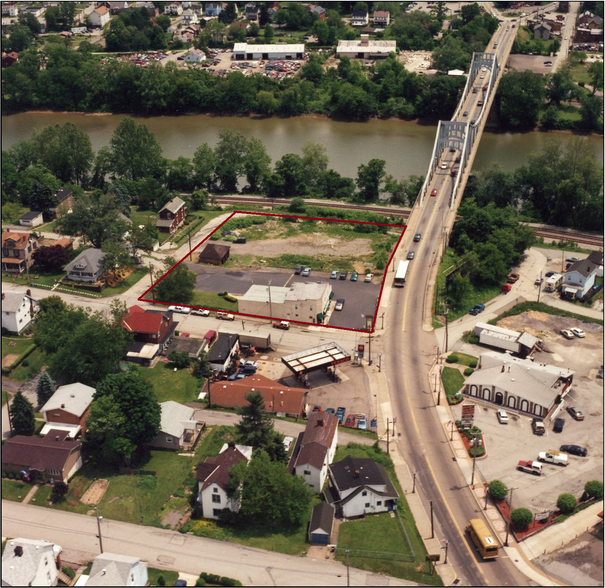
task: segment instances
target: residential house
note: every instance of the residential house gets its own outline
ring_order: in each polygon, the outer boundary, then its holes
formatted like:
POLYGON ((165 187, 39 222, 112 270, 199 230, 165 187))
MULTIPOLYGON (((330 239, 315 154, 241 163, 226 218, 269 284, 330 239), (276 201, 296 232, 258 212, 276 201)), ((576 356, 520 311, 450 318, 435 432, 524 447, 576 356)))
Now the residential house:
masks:
POLYGON ((578 26, 582 28, 596 28, 603 24, 603 20, 600 16, 595 16, 592 12, 588 11, 583 12, 577 20, 578 26))
POLYGON ((369 25, 369 12, 362 10, 353 10, 352 13, 350 22, 351 26, 358 26, 363 27, 369 25))
POLYGON ((53 196, 56 201, 56 205, 48 210, 49 220, 55 218, 60 218, 64 212, 68 212, 72 210, 73 206, 73 195, 72 191, 66 188, 64 188, 57 191, 53 196))
POLYGON ((300 433, 291 457, 288 468, 291 473, 302 477, 309 486, 317 493, 321 492, 328 472, 328 466, 334 458, 338 437, 338 420, 335 415, 323 412, 309 414, 306 430, 300 433))
POLYGON ((245 396, 251 392, 259 392, 263 397, 266 411, 275 413, 279 416, 291 416, 295 418, 301 418, 307 411, 307 389, 287 387, 260 374, 254 374, 242 379, 238 379, 230 381, 217 381, 210 384, 210 398, 212 404, 227 408, 235 408, 245 406, 247 402, 245 396))
POLYGON ((603 29, 595 28, 592 29, 588 28, 582 28, 578 27, 576 30, 575 43, 586 43, 590 44, 594 46, 600 44, 598 43, 603 43, 603 29))
POLYGON ((11 66, 19 61, 18 53, 13 51, 8 53, 2 52, 2 60, 1 62, 2 68, 10 67, 11 66))
POLYGON ((251 459, 253 447, 238 445, 232 442, 224 446, 218 456, 206 458, 205 462, 197 464, 196 479, 198 483, 198 495, 197 500, 202 506, 204 518, 218 519, 220 512, 226 508, 234 512, 238 512, 240 507, 240 501, 232 499, 229 489, 230 475, 229 471, 232 466, 251 459))
POLYGON ((496 406, 519 411, 531 416, 544 418, 556 410, 561 400, 571 389, 574 372, 557 366, 536 363, 530 359, 517 358, 505 353, 485 352, 480 355, 478 367, 465 381, 461 393, 473 399, 477 399, 496 406))
POLYGON ((199 262, 215 265, 221 265, 225 263, 229 257, 230 251, 230 246, 217 244, 213 243, 209 243, 199 255, 199 262))
POLYGON ((60 567, 60 554, 62 550, 60 546, 45 540, 18 538, 7 541, 2 558, 2 586, 57 586, 60 567))
POLYGON ((106 6, 102 6, 97 8, 90 13, 89 17, 92 27, 103 28, 109 21, 111 17, 110 11, 106 6))
POLYGON ((322 502, 313 508, 312 514, 308 530, 308 539, 311 544, 327 545, 333 543, 331 542, 334 523, 334 517, 335 511, 333 506, 326 502, 322 502))
POLYGON ((110 5, 108 7, 110 11, 111 14, 117 14, 122 11, 130 9, 129 2, 125 1, 112 1, 107 3, 110 5))
POLYGON ((8 291, 2 292, 2 329, 18 335, 22 333, 31 325, 32 321, 36 314, 39 306, 37 300, 31 297, 31 290, 24 291, 8 291))
POLYGON ((156 226, 160 232, 170 233, 174 233, 184 222, 186 214, 186 206, 184 201, 178 197, 175 197, 166 204, 159 212, 160 219, 156 222, 156 226))
POLYGON ((309 6, 309 10, 312 15, 316 14, 319 18, 320 20, 325 21, 326 17, 326 9, 320 6, 310 5, 309 6))
POLYGON ((96 390, 89 386, 79 383, 74 383, 69 385, 60 386, 40 410, 44 415, 45 424, 40 433, 41 436, 45 436, 52 430, 66 431, 68 438, 74 439, 86 432, 86 422, 96 390))
POLYGON ((183 8, 180 2, 173 2, 167 3, 164 7, 164 14, 172 16, 179 16, 183 13, 183 8))
POLYGON ((7 231, 2 233, 2 271, 7 272, 20 274, 26 272, 34 264, 33 253, 38 247, 38 238, 29 233, 24 233, 7 231))
POLYGON ((29 475, 29 481, 35 481, 41 479, 53 479, 67 482, 82 466, 82 445, 80 441, 68 440, 68 431, 51 430, 44 438, 16 435, 4 441, 1 454, 1 461, 2 471, 9 473, 18 474, 24 471, 29 475))
POLYGON ((542 24, 549 26, 551 29, 551 33, 560 33, 563 27, 564 23, 553 19, 543 19, 542 24))
POLYGON ((121 554, 117 554, 105 552, 95 557, 94 561, 84 586, 145 586, 149 583, 148 572, 148 564, 138 558, 121 554))
POLYGON ((186 43, 191 43, 201 32, 201 27, 198 25, 190 25, 186 27, 176 31, 176 32, 181 40, 186 43))
POLYGON ((210 17, 218 17, 222 10, 222 6, 220 2, 205 2, 205 16, 210 17))
POLYGON ((93 283, 98 281, 104 271, 104 265, 105 253, 96 248, 90 248, 81 252, 76 258, 66 265, 64 269, 68 274, 68 280, 93 283))
POLYGON ((22 12, 26 14, 31 14, 35 17, 38 18, 44 15, 46 8, 42 6, 27 6, 24 11, 22 8, 22 12))
POLYGON ((358 517, 395 510, 399 496, 384 467, 368 458, 355 458, 348 455, 344 460, 329 465, 329 485, 324 494, 327 502, 335 507, 337 516, 345 518, 358 517))
POLYGON ((202 352, 206 350, 207 346, 207 341, 205 338, 201 338, 188 336, 175 336, 166 350, 167 355, 174 351, 177 352, 184 352, 188 354, 190 358, 194 360, 198 358, 202 352))
POLYGON ((254 21, 258 20, 259 9, 254 2, 250 2, 245 5, 245 18, 250 21, 254 21))
POLYGON ((14 17, 18 16, 19 12, 19 8, 18 7, 17 2, 2 2, 2 15, 5 16, 14 17))
POLYGON ((194 50, 189 51, 185 57, 185 62, 190 63, 200 63, 205 61, 206 57, 204 52, 200 50, 194 50))
POLYGON ((390 21, 390 11, 375 11, 373 14, 373 25, 376 27, 384 28, 389 25, 390 21))
POLYGON ((195 418, 196 409, 173 401, 160 402, 161 416, 160 431, 155 439, 148 443, 149 446, 164 449, 169 449, 177 451, 190 451, 194 446, 200 434, 204 427, 204 423, 195 418))
POLYGON ((183 11, 182 16, 182 24, 185 26, 192 24, 198 24, 199 22, 198 16, 190 9, 188 9, 183 11))
POLYGON ((589 255, 587 259, 591 262, 597 266, 597 270, 596 275, 598 277, 603 277, 604 255, 602 251, 592 251, 589 255))
POLYGON ((134 334, 134 343, 127 348, 126 360, 140 363, 147 366, 157 354, 162 354, 171 341, 178 323, 174 322, 173 313, 167 310, 146 310, 137 305, 129 307, 129 313, 123 319, 123 326, 134 334))
POLYGON ((581 298, 590 291, 594 284, 597 276, 598 266, 587 258, 573 263, 566 271, 564 284, 561 292, 563 297, 570 298, 581 298))
POLYGON ((34 227, 39 226, 43 224, 43 213, 38 211, 30 211, 22 215, 19 219, 19 224, 22 226, 34 227))
POLYGON ((239 353, 239 336, 237 335, 224 333, 219 333, 218 338, 207 354, 207 358, 211 368, 216 371, 226 372, 233 359, 234 356, 239 353))

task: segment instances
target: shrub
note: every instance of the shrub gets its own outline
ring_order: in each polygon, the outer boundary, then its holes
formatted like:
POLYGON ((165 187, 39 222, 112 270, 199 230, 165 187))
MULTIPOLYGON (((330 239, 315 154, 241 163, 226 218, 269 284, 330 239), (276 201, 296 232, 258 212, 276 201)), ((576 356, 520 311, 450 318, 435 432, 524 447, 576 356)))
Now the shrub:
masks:
POLYGON ((72 579, 76 578, 75 577, 75 571, 71 568, 67 566, 62 566, 61 569, 62 572, 72 579))
POLYGON ((473 360, 469 362, 469 367, 472 368, 476 368, 478 364, 477 360, 473 360))
POLYGON ((455 353, 451 353, 446 359, 446 362, 449 363, 458 363, 459 359, 457 355, 455 353))
POLYGON ((29 360, 25 359, 24 359, 21 364, 24 367, 28 367, 29 365, 29 360))
POLYGON ((206 586, 206 582, 203 578, 199 577, 196 581, 195 587, 202 587, 206 586))
POLYGON ((473 334, 471 334, 468 338, 468 342, 471 344, 478 344, 479 342, 479 338, 477 335, 473 334))
POLYGON ((466 376, 469 376, 473 374, 475 370, 469 367, 465 369, 463 373, 465 377, 466 376))
POLYGON ((8 479, 12 479, 10 480, 14 479, 14 474, 11 472, 9 472, 8 475, 8 479))
POLYGON ((1 474, 2 478, 6 478, 7 477, 7 473, 4 471, 3 470, 1 474))
POLYGON ((558 496, 557 502, 557 507, 561 512, 566 514, 574 511, 577 505, 577 500, 573 494, 567 493, 563 493, 558 496))
POLYGON ((597 501, 602 500, 604 495, 604 487, 603 482, 593 480, 586 483, 584 489, 584 494, 582 498, 584 500, 591 498, 593 498, 597 501))
POLYGON ((237 302, 237 298, 234 297, 230 295, 226 294, 224 297, 225 300, 233 303, 237 302))
POLYGON ((493 498, 497 500, 501 500, 505 498, 508 493, 508 489, 506 485, 501 481, 496 479, 491 481, 488 486, 489 493, 493 498))
POLYGON ((475 448, 471 448, 469 451, 469 455, 472 457, 480 457, 485 454, 485 448, 480 446, 475 448))
POLYGON ((160 574, 157 579, 158 585, 160 586, 164 586, 166 585, 166 581, 163 575, 160 574))
POLYGON ((511 510, 510 518, 513 529, 521 531, 524 530, 533 522, 533 515, 531 511, 527 508, 522 507, 511 510))

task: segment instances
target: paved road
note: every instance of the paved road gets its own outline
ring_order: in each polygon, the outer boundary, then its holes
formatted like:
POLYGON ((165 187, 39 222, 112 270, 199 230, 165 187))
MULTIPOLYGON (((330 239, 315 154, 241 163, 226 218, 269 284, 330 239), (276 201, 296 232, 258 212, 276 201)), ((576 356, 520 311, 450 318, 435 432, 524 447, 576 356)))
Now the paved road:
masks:
MULTIPOLYGON (((317 586, 344 586, 346 582, 346 568, 342 564, 286 555, 156 528, 134 525, 106 519, 102 522, 102 538, 104 551, 138 557, 149 562, 151 566, 163 569, 172 569, 196 575, 203 571, 237 578, 245 585, 277 586, 284 585, 317 586)), ((2 500, 3 536, 45 539, 56 543, 67 549, 87 552, 92 560, 99 552, 96 521, 94 517, 2 500)), ((351 585, 386 586, 415 585, 404 581, 350 568, 351 585)))

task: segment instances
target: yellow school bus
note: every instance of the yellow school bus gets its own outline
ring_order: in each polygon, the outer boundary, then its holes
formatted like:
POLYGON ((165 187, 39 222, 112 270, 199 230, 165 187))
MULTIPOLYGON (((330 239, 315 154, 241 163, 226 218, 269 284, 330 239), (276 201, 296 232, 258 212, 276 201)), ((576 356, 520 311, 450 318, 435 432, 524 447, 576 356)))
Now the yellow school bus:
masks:
POLYGON ((466 529, 469 534, 472 541, 477 548, 483 559, 490 559, 498 557, 498 544, 492 535, 484 521, 481 519, 471 519, 467 525, 466 529))

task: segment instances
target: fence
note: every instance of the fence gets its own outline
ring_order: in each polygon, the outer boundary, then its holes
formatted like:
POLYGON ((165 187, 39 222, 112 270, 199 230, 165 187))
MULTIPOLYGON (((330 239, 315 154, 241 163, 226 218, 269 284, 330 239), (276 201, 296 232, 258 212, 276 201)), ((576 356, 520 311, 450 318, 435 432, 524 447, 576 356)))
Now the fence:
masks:
POLYGON ((121 467, 118 472, 122 475, 134 476, 135 475, 147 475, 156 476, 156 471, 141 470, 128 468, 126 467, 121 467))

